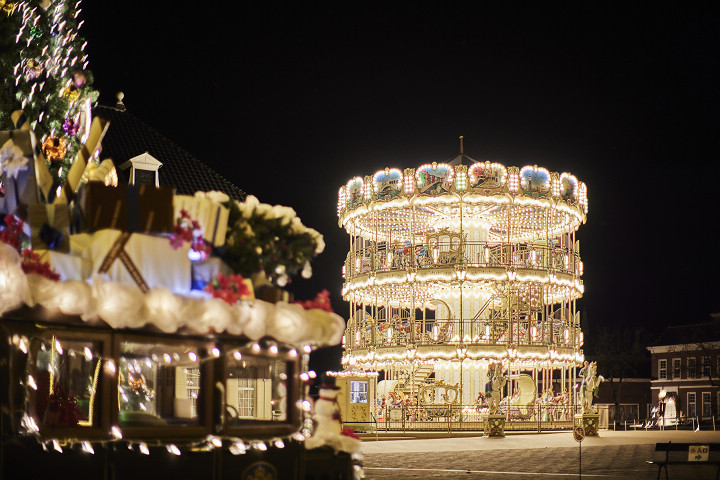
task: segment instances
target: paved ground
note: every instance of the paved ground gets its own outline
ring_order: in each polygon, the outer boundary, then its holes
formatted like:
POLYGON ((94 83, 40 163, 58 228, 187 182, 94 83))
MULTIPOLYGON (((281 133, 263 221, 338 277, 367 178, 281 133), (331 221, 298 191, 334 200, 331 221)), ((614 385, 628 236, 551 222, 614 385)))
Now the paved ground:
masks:
MULTIPOLYGON (((373 480, 429 479, 468 480, 494 479, 507 480, 563 480, 580 477, 580 460, 582 464, 582 477, 595 480, 656 479, 658 471, 657 466, 645 462, 657 457, 654 451, 655 443, 668 441, 698 443, 720 442, 720 432, 662 431, 618 432, 600 430, 600 437, 587 437, 580 446, 573 440, 571 432, 509 433, 502 440, 479 437, 413 439, 399 437, 389 440, 364 439, 363 448, 366 478, 373 480)), ((716 467, 707 465, 691 466, 669 466, 669 477, 675 479, 716 479, 716 467)))

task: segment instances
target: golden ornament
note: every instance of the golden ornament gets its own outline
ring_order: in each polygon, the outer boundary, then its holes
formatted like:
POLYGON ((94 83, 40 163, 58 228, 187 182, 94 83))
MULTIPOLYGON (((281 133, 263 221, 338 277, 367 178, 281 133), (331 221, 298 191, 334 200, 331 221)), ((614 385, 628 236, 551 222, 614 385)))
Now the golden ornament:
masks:
POLYGON ((9 17, 13 14, 16 8, 17 4, 14 2, 8 2, 5 0, 0 0, 0 7, 7 15, 9 17))
POLYGON ((79 99, 80 93, 74 86, 69 86, 71 87, 64 88, 62 91, 62 96, 67 97, 70 102, 75 102, 79 99))
POLYGON ((58 161, 62 160, 65 156, 67 152, 67 147, 64 139, 59 137, 53 136, 47 138, 42 145, 42 150, 44 154, 49 161, 58 161))

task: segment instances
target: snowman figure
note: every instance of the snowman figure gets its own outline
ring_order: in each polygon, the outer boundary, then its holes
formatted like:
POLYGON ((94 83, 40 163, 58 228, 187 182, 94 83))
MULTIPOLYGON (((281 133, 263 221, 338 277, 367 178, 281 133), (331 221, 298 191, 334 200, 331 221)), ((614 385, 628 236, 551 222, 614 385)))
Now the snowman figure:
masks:
POLYGON ((343 430, 337 398, 339 389, 335 384, 335 377, 323 375, 318 397, 314 404, 313 420, 314 424, 314 431, 312 436, 306 440, 306 447, 310 449, 328 445, 337 451, 344 451, 352 453, 359 453, 361 449, 361 441, 352 432, 343 430))

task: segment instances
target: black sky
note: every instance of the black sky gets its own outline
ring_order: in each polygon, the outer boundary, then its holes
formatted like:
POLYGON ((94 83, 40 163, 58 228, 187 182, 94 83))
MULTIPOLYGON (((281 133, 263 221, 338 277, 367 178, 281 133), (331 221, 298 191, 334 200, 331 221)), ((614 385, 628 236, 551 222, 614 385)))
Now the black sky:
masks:
POLYGON ((453 5, 449 7, 338 2, 321 7, 266 2, 232 7, 176 2, 167 7, 85 1, 81 18, 101 104, 113 104, 116 91, 122 90, 129 110, 263 202, 293 206, 305 223, 324 234, 328 247, 316 261, 313 279, 295 282, 298 296, 306 298, 325 287, 332 291, 335 310, 347 317, 347 306, 340 299, 340 269, 348 247, 347 235, 337 227, 337 189, 355 175, 369 175, 387 166, 405 168, 448 159, 457 154, 459 134, 465 136, 465 152, 477 160, 490 160, 520 167, 533 163, 553 171, 570 171, 589 186, 589 216, 579 233, 587 291, 580 305, 593 326, 636 324, 651 327, 705 320, 709 313, 720 311, 718 228, 718 35, 718 16, 701 6, 553 5, 544 2, 522 8, 453 5))

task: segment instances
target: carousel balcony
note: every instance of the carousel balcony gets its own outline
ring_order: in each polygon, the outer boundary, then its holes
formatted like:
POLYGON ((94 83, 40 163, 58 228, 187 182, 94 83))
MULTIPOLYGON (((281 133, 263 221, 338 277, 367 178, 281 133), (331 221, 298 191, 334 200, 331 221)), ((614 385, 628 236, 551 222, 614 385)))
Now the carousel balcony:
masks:
POLYGON ((395 324, 381 320, 377 323, 366 321, 358 323, 351 320, 346 331, 345 347, 349 349, 380 349, 413 346, 461 345, 466 346, 478 345, 499 347, 518 346, 546 346, 558 348, 581 348, 585 339, 579 327, 573 327, 572 323, 556 319, 546 322, 513 322, 512 327, 508 328, 508 320, 473 320, 444 319, 440 320, 418 320, 414 322, 416 332, 412 331, 412 321, 395 324))
POLYGON ((465 242, 458 247, 442 242, 431 246, 423 245, 405 245, 394 248, 360 249, 351 252, 345 263, 344 273, 346 280, 350 281, 356 278, 374 273, 405 271, 409 269, 454 268, 458 266, 482 268, 493 268, 504 269, 513 268, 542 271, 546 272, 550 270, 559 273, 578 277, 583 274, 583 265, 579 254, 571 249, 554 247, 481 242, 465 242))

